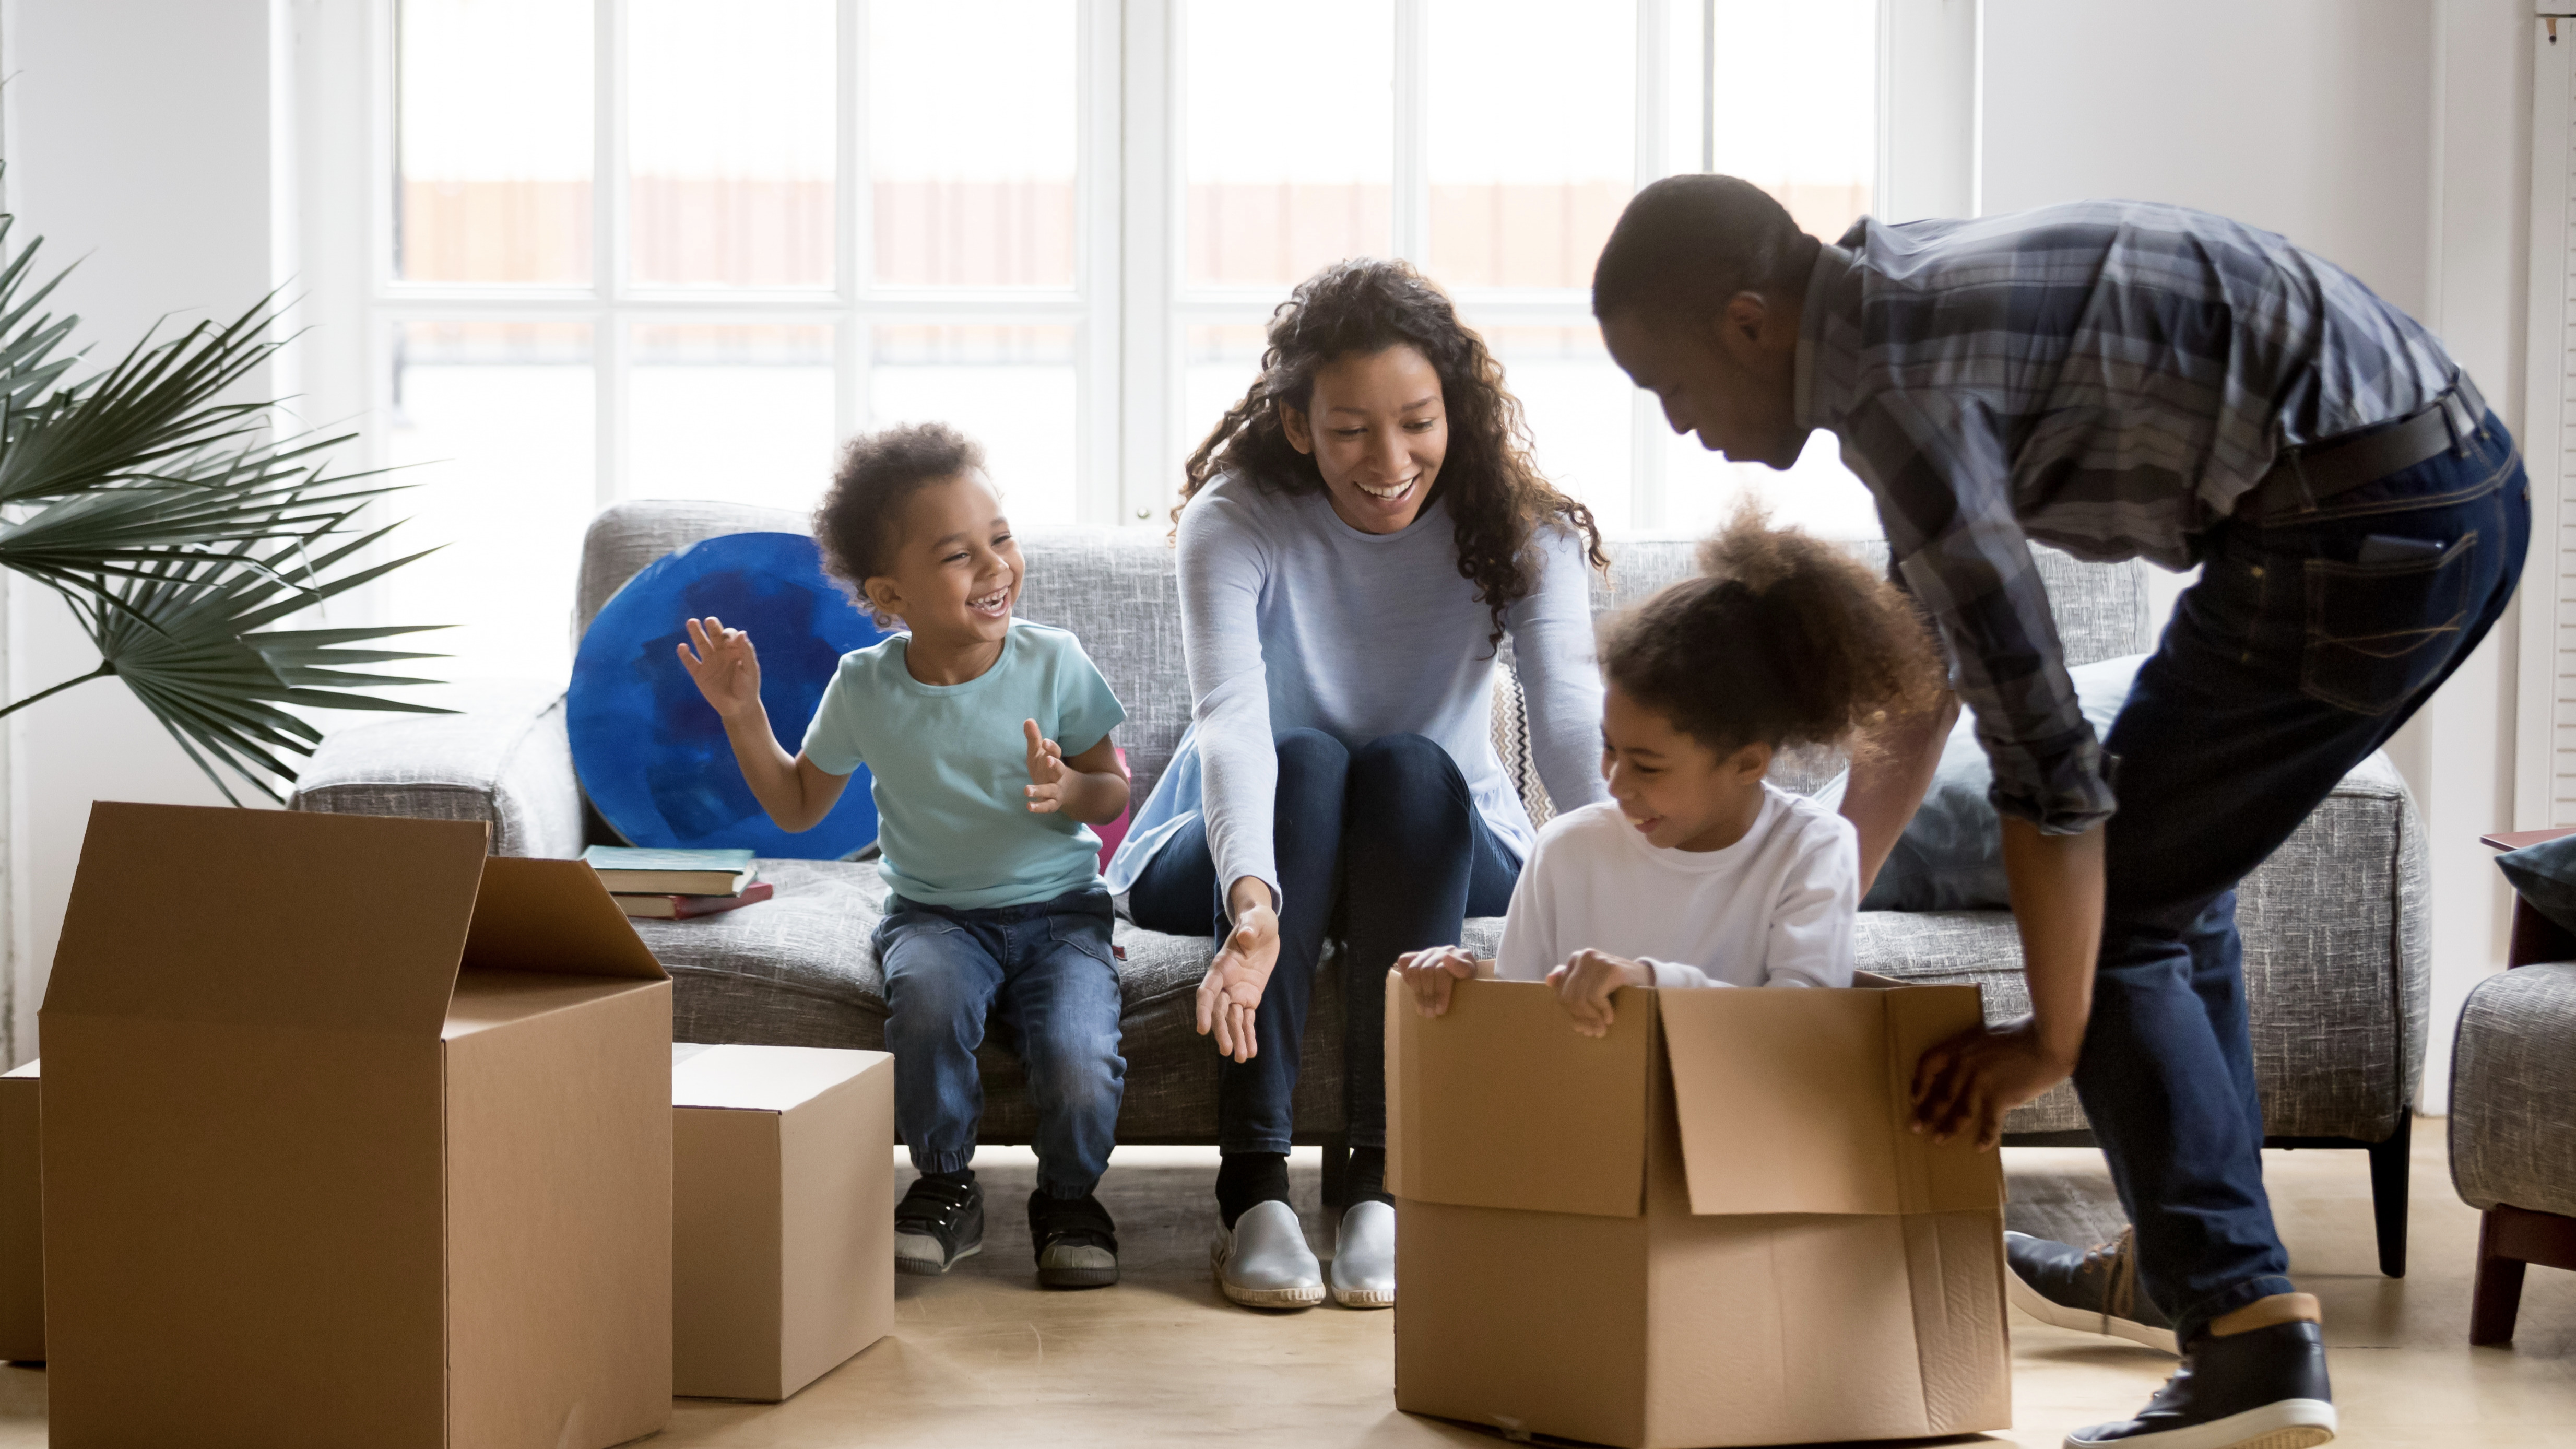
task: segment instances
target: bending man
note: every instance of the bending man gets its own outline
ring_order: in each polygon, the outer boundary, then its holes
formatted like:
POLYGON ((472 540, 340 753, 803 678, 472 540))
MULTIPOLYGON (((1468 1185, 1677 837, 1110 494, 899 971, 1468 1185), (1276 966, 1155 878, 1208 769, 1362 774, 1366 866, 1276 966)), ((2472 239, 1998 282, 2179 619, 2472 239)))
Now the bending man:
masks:
MULTIPOLYGON (((1936 1046, 1916 1073, 1917 1129, 1997 1143, 2005 1113, 2071 1074, 2129 1213, 2135 1240, 2090 1254, 2024 1237, 2009 1245, 2014 1274, 2060 1304, 2170 1322, 2186 1366, 2134 1419, 2076 1430, 2066 1445, 2177 1449, 2318 1445, 2335 1430, 2315 1299, 2294 1291, 2261 1179, 2263 1123, 2248 1035, 2233 889, 2465 659, 2505 607, 2522 565, 2529 524, 2526 478, 2510 437, 2435 338, 2346 273, 2276 236, 2202 212, 2133 203, 2083 203, 1970 222, 1857 223, 1833 246, 1804 234, 1772 198, 1736 178, 1693 174, 1650 185, 1625 210, 1596 269, 1593 304, 1613 356, 1680 430, 1734 459, 1787 468, 1813 429, 1828 429, 1876 500, 1899 578, 1936 622, 1988 757, 2034 1013, 1936 1046), (2094 739, 2067 674, 2028 539, 2088 558, 2201 568, 2105 741, 2094 739)), ((1920 801, 1947 724, 1928 719, 1855 773, 1846 801, 1872 875, 1920 801)))

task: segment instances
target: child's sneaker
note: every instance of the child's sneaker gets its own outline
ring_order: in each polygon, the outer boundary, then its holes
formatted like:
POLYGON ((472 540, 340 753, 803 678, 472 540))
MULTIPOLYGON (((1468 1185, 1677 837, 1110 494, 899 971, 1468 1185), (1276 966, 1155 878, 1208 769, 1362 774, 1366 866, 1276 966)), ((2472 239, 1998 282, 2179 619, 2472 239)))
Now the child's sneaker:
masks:
POLYGON ((1113 1219, 1092 1194, 1075 1200, 1054 1199, 1041 1190, 1032 1192, 1028 1205, 1031 1238, 1042 1288, 1086 1288, 1114 1285, 1120 1277, 1113 1219))
POLYGON ((909 1274, 942 1275, 958 1261, 981 1251, 984 1222, 983 1202, 980 1188, 969 1175, 945 1176, 923 1174, 913 1182, 895 1209, 895 1255, 897 1271, 909 1274))

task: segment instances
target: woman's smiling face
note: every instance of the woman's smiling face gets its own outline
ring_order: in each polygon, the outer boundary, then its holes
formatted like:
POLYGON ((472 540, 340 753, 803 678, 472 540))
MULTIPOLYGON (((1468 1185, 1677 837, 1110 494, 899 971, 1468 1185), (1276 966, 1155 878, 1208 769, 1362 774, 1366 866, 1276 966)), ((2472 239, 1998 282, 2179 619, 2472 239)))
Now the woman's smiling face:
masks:
POLYGON ((1400 344, 1379 352, 1340 356, 1317 371, 1306 411, 1282 404, 1282 425, 1291 446, 1315 459, 1333 509, 1349 526, 1374 535, 1399 532, 1414 521, 1433 486, 1446 452, 1448 425, 1440 376, 1416 348, 1400 344))

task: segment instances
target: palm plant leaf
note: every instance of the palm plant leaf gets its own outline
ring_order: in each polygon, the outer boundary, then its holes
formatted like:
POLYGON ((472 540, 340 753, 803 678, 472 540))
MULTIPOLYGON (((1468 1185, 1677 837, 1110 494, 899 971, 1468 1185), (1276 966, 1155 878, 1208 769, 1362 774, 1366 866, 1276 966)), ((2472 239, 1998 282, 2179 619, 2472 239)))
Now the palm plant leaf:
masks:
POLYGON ((326 455, 350 437, 273 432, 274 403, 226 396, 277 350, 273 294, 228 323, 203 322, 165 339, 157 328, 97 375, 65 382, 80 353, 63 349, 79 319, 40 310, 63 276, 40 277, 34 264, 40 241, 8 251, 9 216, 0 213, 0 567, 48 584, 66 600, 102 656, 96 670, 0 706, 2 716, 93 678, 119 677, 230 800, 236 779, 274 800, 321 735, 298 709, 447 712, 371 692, 433 681, 365 667, 437 656, 380 645, 430 626, 284 629, 275 625, 422 556, 357 568, 353 562, 388 530, 350 534, 353 517, 392 488, 367 473, 330 473, 326 455))
POLYGON ((93 594, 65 591, 102 657, 101 669, 125 683, 226 795, 239 804, 227 773, 272 799, 282 799, 275 782, 292 781, 295 771, 285 755, 309 755, 321 732, 288 707, 446 713, 435 707, 359 692, 367 688, 433 682, 419 677, 359 672, 345 666, 427 656, 348 647, 438 626, 266 630, 264 625, 358 586, 421 555, 331 576, 322 575, 384 535, 381 529, 304 560, 309 539, 294 539, 260 557, 249 544, 211 555, 169 558, 105 585, 112 603, 93 594))

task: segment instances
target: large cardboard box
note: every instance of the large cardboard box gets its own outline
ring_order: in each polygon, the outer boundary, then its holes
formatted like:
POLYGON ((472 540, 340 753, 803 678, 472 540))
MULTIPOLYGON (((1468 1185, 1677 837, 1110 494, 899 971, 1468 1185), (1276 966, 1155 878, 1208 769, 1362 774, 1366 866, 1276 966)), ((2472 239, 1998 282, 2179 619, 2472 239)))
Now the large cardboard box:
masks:
POLYGON ((778 1402, 890 1333, 893 1323, 893 1066, 888 1053, 837 1049, 726 1045, 673 1048, 674 1393, 778 1402))
POLYGON ((0 1077, 0 1361, 39 1362, 45 1359, 43 1241, 40 1195, 40 1062, 32 1060, 0 1077))
POLYGON ((670 1376, 670 983, 593 874, 580 862, 486 858, 483 824, 103 803, 94 806, 41 1019, 50 1442, 60 1449, 142 1445, 594 1449, 653 1432, 668 1419, 670 1376))
POLYGON ((1399 1199, 1395 1394, 1399 1408, 1506 1429, 1643 1449, 1950 1435, 2010 1424, 1998 1156, 1911 1135, 1906 1086, 1920 1050, 1979 1019, 1975 988, 1620 991, 1606 1039, 1576 1036, 1544 983, 1460 982, 1447 1015, 1425 1020, 1395 977, 1388 981, 1390 1190, 1399 1199))

